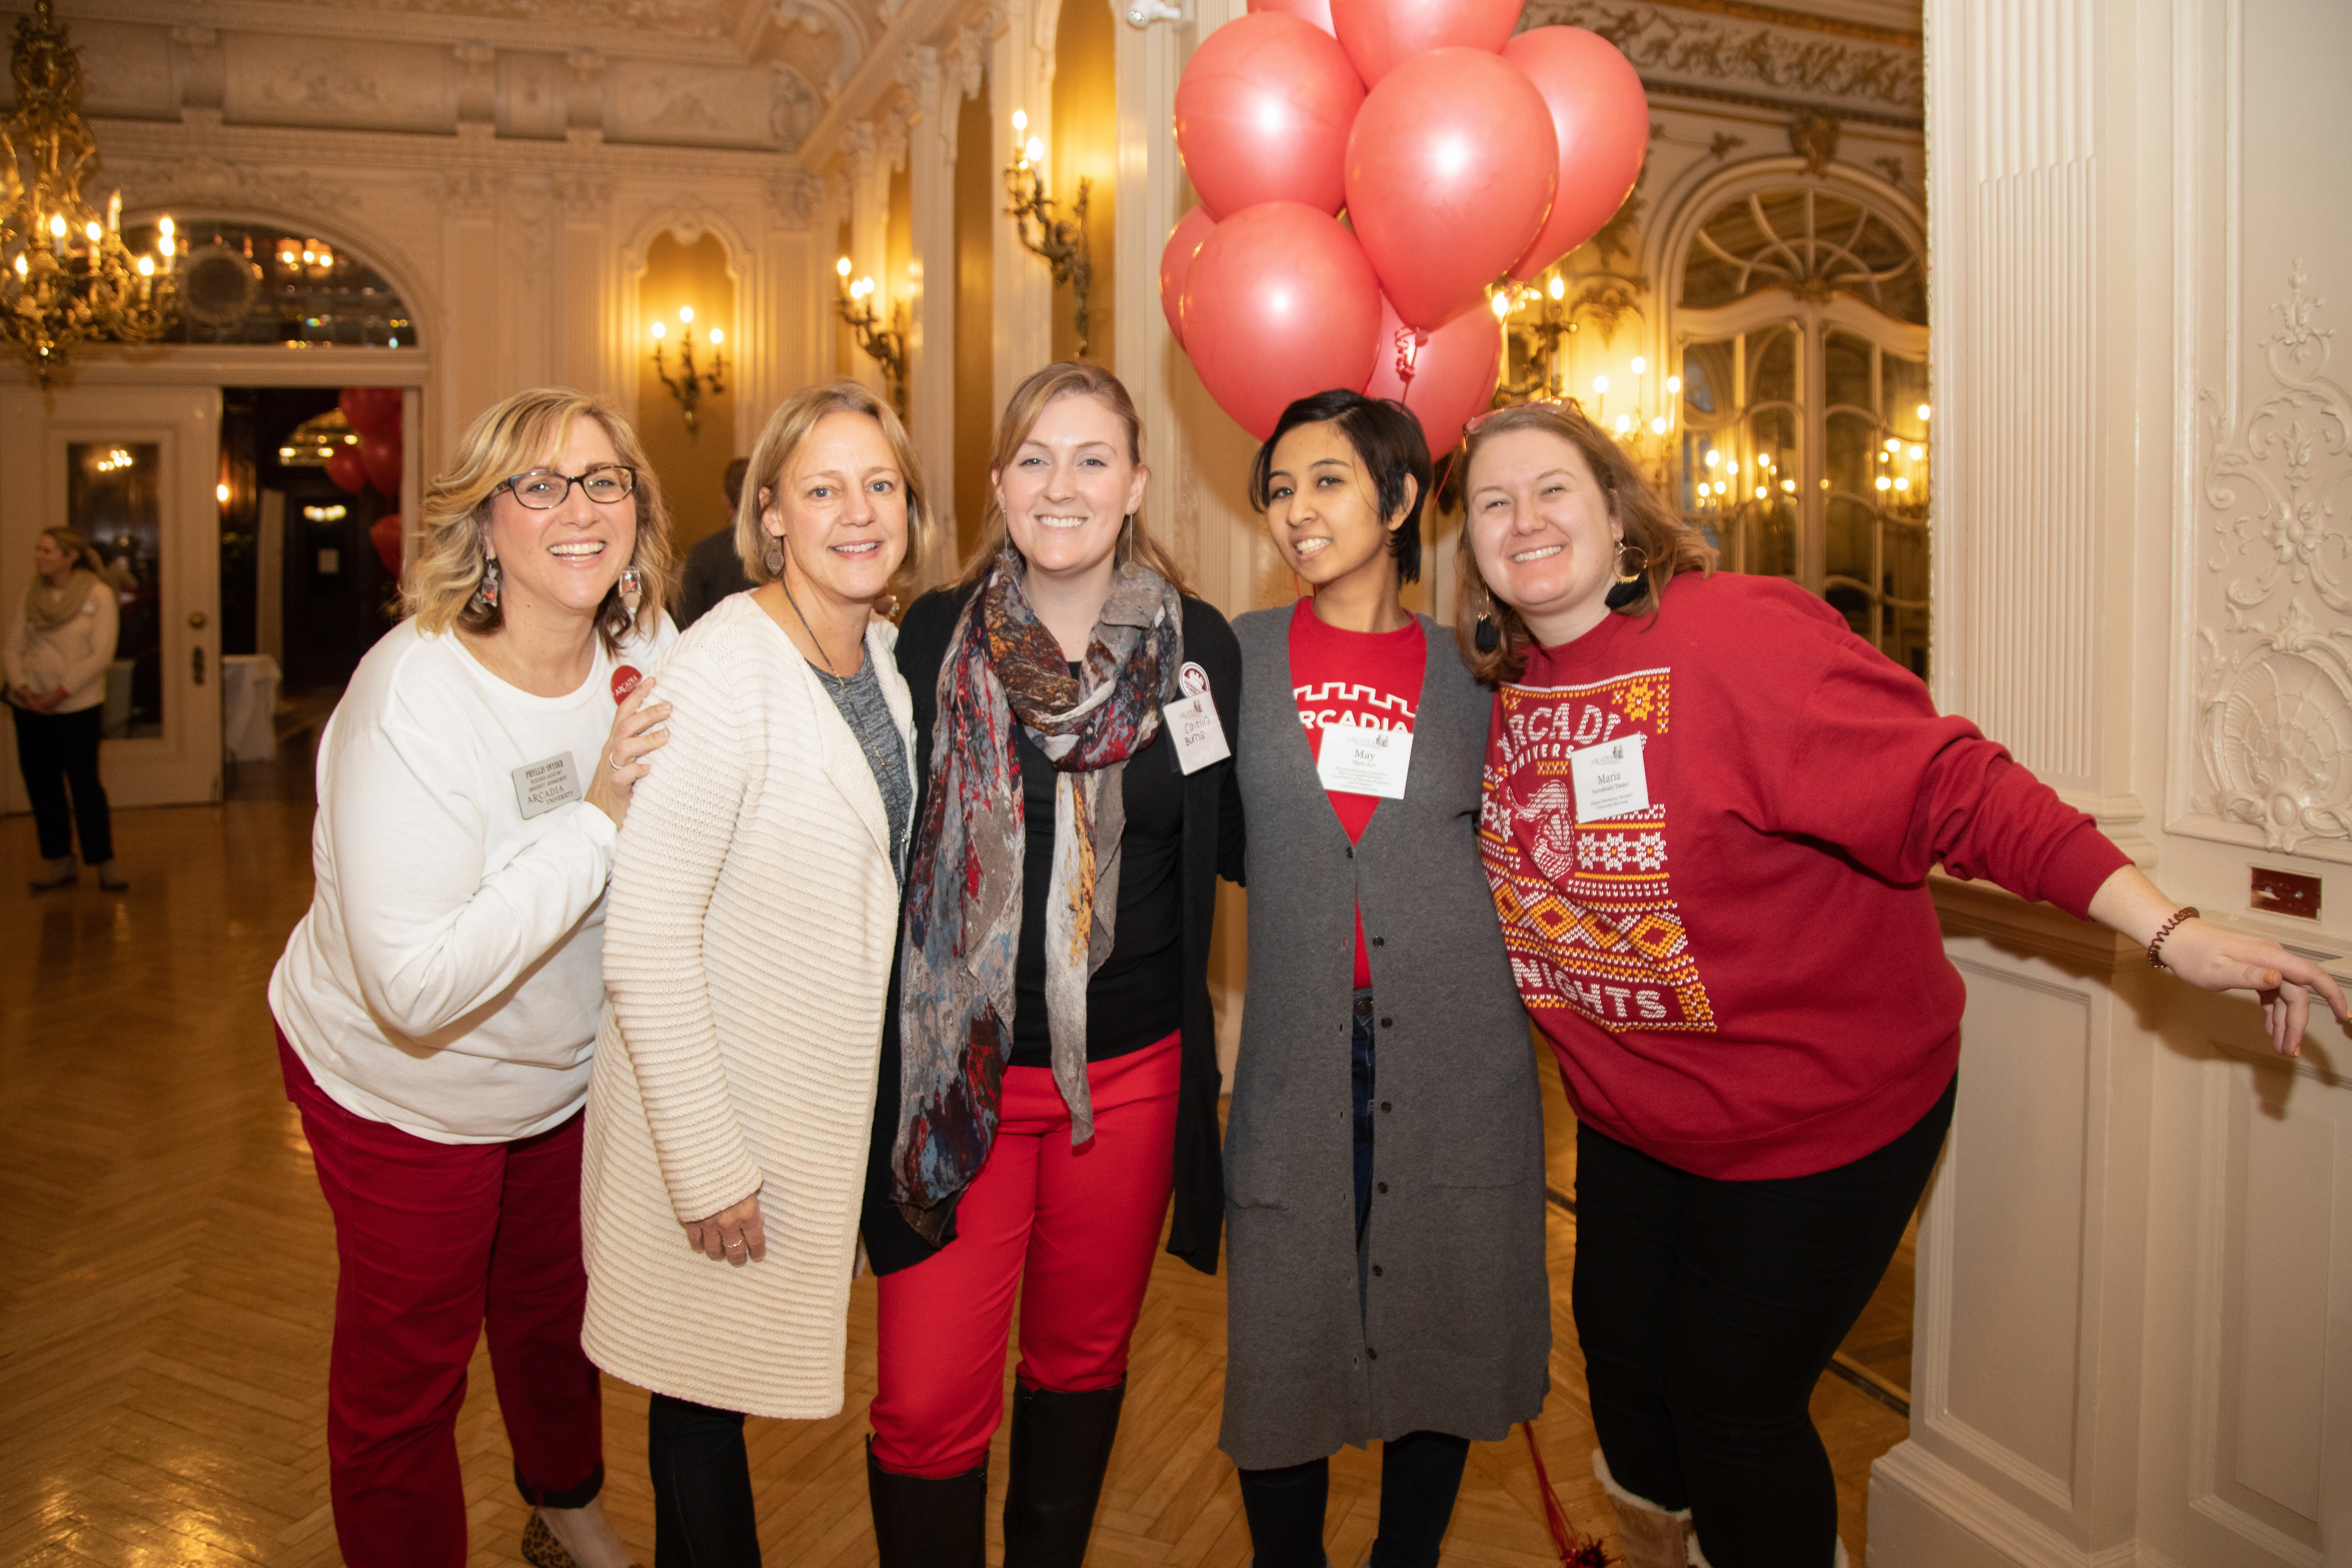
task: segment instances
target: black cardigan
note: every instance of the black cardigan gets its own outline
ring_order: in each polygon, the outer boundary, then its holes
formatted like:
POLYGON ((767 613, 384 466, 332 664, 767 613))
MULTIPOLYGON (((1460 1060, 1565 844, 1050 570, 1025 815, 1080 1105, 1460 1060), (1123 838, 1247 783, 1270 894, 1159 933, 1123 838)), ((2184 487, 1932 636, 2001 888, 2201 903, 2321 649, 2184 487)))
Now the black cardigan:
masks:
MULTIPOLYGON (((1217 1106, 1222 1086, 1207 977, 1218 876, 1242 880, 1244 823, 1234 764, 1229 758, 1186 776, 1183 788, 1181 871, 1184 990, 1181 1029, 1181 1076, 1173 1148, 1173 1218, 1167 1250, 1206 1274, 1217 1270, 1224 1204, 1217 1106)), ((897 1131, 900 1100, 899 963, 894 959, 883 1023, 878 1086, 861 1223, 867 1256, 877 1273, 888 1273, 924 1260, 935 1251, 903 1218, 892 1203, 889 1159, 897 1131)), ((931 780, 930 756, 940 671, 957 618, 972 589, 960 587, 931 591, 909 606, 900 626, 896 660, 912 693, 918 788, 915 818, 919 832, 931 780)), ((1229 744, 1239 740, 1241 660, 1235 637, 1222 614, 1203 601, 1183 597, 1183 657, 1204 669, 1229 744)))

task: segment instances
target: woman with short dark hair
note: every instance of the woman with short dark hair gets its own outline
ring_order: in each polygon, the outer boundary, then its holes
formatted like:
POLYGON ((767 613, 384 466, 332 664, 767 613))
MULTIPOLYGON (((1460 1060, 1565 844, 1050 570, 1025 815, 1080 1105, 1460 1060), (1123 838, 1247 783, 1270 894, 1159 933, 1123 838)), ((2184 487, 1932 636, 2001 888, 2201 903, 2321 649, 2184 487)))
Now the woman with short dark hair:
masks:
POLYGON ((1480 863, 1475 828, 1490 701, 1433 624, 1403 609, 1400 588, 1418 576, 1421 516, 1433 470, 1419 422, 1401 405, 1334 390, 1291 404, 1255 459, 1250 490, 1278 551, 1313 595, 1236 621, 1244 668, 1238 776, 1249 833, 1249 984, 1226 1139, 1229 1352, 1221 1447, 1234 1459, 1259 1568, 1321 1568, 1329 1456, 1343 1445, 1383 1444, 1377 1568, 1435 1568, 1472 1439, 1495 1440, 1541 1408, 1550 1348, 1540 1109, 1526 1026, 1480 863))
POLYGON ((2106 924, 2200 988, 2260 990, 2275 1048, 2294 1054, 2315 990, 2343 1019, 2344 997, 2315 963, 2176 908, 2109 840, 1962 717, 1937 714, 1923 684, 1852 631, 1837 610, 1780 578, 1708 573, 1709 552, 1638 477, 1618 445, 1571 405, 1531 405, 1496 413, 1469 432, 1462 639, 1498 689, 1487 759, 1482 846, 1521 995, 1552 1046, 1579 1119, 1574 1309, 1600 1448, 1595 1469, 1615 1505, 1626 1568, 1825 1568, 1842 1561, 1833 1472, 1807 1406, 1814 1384, 1875 1288, 1918 1202, 1953 1117, 1964 985, 1946 955, 1927 876, 1937 865, 2106 924))

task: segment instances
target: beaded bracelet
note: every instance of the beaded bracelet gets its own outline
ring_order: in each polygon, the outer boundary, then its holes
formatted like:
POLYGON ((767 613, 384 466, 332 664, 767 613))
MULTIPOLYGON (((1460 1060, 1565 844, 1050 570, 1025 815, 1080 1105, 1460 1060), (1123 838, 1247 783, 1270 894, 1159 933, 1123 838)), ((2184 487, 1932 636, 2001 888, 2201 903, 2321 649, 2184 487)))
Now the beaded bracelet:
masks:
POLYGON ((2168 968, 2160 956, 2160 947, 2177 927, 2189 919, 2200 918, 2200 910, 2192 906, 2185 906, 2176 911, 2163 922, 2147 944, 2147 952, 2152 967, 2161 970, 2168 968))

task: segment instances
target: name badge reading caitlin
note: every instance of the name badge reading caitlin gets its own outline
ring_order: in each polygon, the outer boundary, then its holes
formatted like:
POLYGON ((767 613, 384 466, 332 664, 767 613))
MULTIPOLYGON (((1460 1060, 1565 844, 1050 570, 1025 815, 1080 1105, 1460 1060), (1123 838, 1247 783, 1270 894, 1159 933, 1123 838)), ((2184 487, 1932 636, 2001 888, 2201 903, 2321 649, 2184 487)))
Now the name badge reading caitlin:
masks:
POLYGON ((572 754, 560 753, 547 759, 524 765, 510 771, 521 817, 528 820, 564 804, 583 798, 572 754))
POLYGON ((1162 718, 1176 750, 1181 772, 1187 775, 1232 755, 1211 695, 1208 677, 1197 663, 1187 661, 1180 669, 1180 684, 1190 695, 1181 700, 1163 704, 1162 718))

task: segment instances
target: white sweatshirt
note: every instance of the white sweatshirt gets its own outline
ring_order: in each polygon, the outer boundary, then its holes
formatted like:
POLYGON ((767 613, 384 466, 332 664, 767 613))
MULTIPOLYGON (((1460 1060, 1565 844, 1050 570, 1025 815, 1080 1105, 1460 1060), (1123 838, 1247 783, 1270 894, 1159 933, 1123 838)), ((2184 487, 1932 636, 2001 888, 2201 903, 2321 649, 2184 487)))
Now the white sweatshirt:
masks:
MULTIPOLYGON (((602 759, 616 708, 610 686, 615 664, 599 643, 593 669, 580 689, 560 699, 531 696, 489 673, 454 634, 424 635, 408 620, 383 637, 361 662, 319 743, 313 900, 274 973, 268 996, 278 1025, 322 1090, 345 1109, 436 1142, 476 1143, 526 1138, 562 1123, 583 1104, 601 1005, 604 901, 616 834, 611 819, 581 799, 602 759), (563 800, 524 816, 526 795, 563 800)), ((677 634, 666 616, 653 638, 625 644, 620 662, 649 675, 677 634)))
POLYGON ((33 631, 21 595, 12 600, 8 632, 5 643, 0 643, 0 661, 9 686, 26 685, 45 695, 63 686, 68 692, 54 711, 66 714, 99 706, 104 700, 106 671, 115 656, 119 631, 119 609, 115 588, 102 580, 88 591, 78 613, 63 626, 47 633, 33 631))

